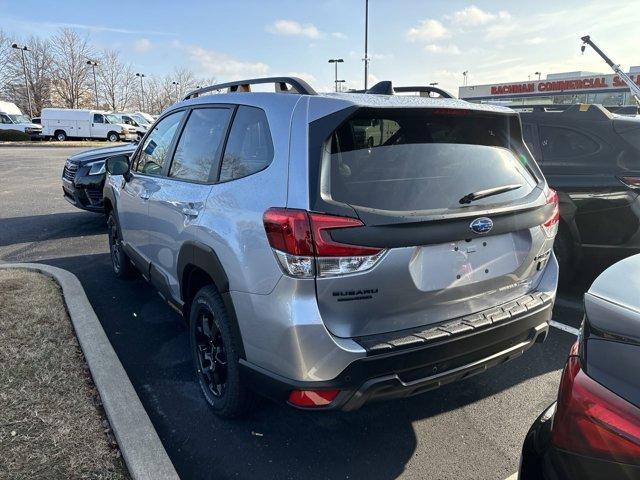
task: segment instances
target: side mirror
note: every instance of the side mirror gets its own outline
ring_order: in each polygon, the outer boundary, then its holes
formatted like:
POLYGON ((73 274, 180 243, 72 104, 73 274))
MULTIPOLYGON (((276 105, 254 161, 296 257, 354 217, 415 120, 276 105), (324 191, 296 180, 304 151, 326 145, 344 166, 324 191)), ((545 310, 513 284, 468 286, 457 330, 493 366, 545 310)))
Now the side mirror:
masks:
POLYGON ((129 171, 130 167, 129 162, 129 157, 126 155, 119 155, 107 158, 105 162, 105 167, 107 171, 110 175, 127 175, 129 171))

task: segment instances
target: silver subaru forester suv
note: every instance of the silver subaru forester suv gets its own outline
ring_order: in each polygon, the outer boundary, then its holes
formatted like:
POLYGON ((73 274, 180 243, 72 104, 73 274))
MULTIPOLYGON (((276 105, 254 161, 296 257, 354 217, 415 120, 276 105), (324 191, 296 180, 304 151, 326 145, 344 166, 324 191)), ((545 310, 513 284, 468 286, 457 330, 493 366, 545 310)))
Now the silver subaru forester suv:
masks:
POLYGON ((547 335, 559 272, 552 248, 559 221, 558 202, 523 141, 519 118, 512 110, 449 99, 373 93, 318 94, 300 78, 280 77, 219 84, 197 90, 162 113, 131 157, 116 156, 107 160, 108 178, 104 189, 112 264, 117 277, 128 277, 135 267, 189 323, 194 366, 205 398, 219 416, 238 416, 248 408, 255 392, 306 409, 357 409, 366 401, 414 395, 475 374, 514 358, 547 335), (275 84, 275 92, 251 92, 252 84, 275 84))

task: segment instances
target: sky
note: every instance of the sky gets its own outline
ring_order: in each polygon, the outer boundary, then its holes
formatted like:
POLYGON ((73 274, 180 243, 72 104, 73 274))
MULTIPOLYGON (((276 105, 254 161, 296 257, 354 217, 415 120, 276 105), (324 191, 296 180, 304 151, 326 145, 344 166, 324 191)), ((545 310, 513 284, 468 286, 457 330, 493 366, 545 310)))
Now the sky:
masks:
MULTIPOLYGON (((259 76, 296 75, 306 80, 320 92, 333 89, 334 70, 328 58, 344 58, 338 74, 348 88, 363 88, 364 24, 364 0, 305 0, 167 1, 101 2, 90 0, 71 0, 52 2, 37 0, 0 0, 0 27, 20 40, 32 35, 50 35, 61 27, 70 27, 89 37, 97 48, 115 48, 139 73, 161 76, 178 67, 189 67, 197 76, 226 81, 259 76)), ((469 85, 525 80, 539 70, 543 75, 578 70, 611 73, 606 64, 590 49, 580 55, 580 37, 589 34, 610 57, 627 69, 631 65, 640 65, 637 27, 640 23, 640 2, 631 0, 503 1, 369 0, 369 21, 370 84, 380 80, 392 80, 395 85, 423 85, 433 82, 457 95, 466 70, 469 85)))

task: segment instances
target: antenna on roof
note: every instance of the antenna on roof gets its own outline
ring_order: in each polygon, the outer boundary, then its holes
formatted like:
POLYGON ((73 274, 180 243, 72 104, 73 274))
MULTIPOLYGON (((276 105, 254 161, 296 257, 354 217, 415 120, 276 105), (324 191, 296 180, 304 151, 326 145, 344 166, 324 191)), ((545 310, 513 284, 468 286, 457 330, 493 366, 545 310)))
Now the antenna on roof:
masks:
POLYGON ((394 93, 393 87, 391 81, 380 81, 364 92, 368 94, 393 95, 394 93))

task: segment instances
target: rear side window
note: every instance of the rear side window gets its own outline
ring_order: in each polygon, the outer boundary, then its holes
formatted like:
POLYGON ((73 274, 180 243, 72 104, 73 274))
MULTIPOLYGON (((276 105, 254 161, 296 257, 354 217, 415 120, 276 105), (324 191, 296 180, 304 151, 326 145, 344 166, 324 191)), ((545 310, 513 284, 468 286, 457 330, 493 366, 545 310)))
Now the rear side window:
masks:
POLYGON ((518 119, 514 116, 481 113, 462 110, 414 109, 390 110, 364 110, 341 125, 325 143, 321 176, 321 192, 333 200, 354 206, 393 211, 416 211, 461 208, 460 199, 470 193, 502 186, 520 185, 516 190, 474 201, 473 205, 507 203, 522 198, 532 191, 537 182, 533 172, 539 172, 523 143, 518 119))
POLYGON ((560 127, 540 126, 540 133, 542 148, 545 157, 556 158, 585 156, 596 153, 599 149, 599 144, 587 136, 572 129, 560 127))
POLYGON ((244 177, 265 169, 271 162, 273 158, 273 145, 270 131, 266 116, 263 110, 254 107, 240 106, 237 111, 231 129, 225 150, 221 168, 219 181, 223 182, 244 177))
POLYGON ((168 115, 156 124, 151 132, 145 139, 136 163, 135 170, 138 172, 151 175, 160 175, 163 170, 164 163, 172 143, 173 138, 180 123, 184 115, 184 111, 180 111, 168 115))
POLYGON ((211 182, 215 176, 213 167, 217 162, 230 117, 230 110, 225 108, 203 108, 193 110, 188 119, 178 142, 169 173, 170 177, 205 183, 211 182))

